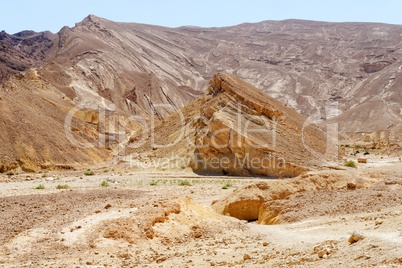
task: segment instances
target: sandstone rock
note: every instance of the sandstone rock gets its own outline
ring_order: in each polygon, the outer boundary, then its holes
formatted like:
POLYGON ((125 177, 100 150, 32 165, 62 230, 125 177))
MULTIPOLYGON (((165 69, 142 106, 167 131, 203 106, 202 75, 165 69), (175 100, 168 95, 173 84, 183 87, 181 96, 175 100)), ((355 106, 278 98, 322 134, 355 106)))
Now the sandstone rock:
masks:
POLYGON ((205 97, 200 109, 202 121, 197 126, 196 136, 195 161, 192 167, 195 171, 240 175, 260 175, 281 177, 294 177, 309 169, 316 162, 328 160, 324 157, 319 159, 307 149, 306 144, 310 145, 312 150, 319 154, 325 147, 325 138, 317 127, 312 125, 307 128, 302 127, 305 120, 301 115, 276 100, 266 96, 263 92, 232 75, 224 74, 217 74, 210 80, 209 92, 205 97))
POLYGON ((355 190, 357 186, 355 182, 348 182, 347 185, 347 189, 351 190, 355 190))
POLYGON ((348 240, 349 243, 352 244, 353 244, 365 238, 362 232, 358 230, 357 230, 355 231, 354 231, 348 240))
POLYGON ((375 226, 377 226, 383 224, 383 220, 379 218, 378 218, 376 219, 375 220, 375 226))
POLYGON ((246 254, 244 254, 243 259, 243 260, 247 260, 251 259, 250 255, 246 254))

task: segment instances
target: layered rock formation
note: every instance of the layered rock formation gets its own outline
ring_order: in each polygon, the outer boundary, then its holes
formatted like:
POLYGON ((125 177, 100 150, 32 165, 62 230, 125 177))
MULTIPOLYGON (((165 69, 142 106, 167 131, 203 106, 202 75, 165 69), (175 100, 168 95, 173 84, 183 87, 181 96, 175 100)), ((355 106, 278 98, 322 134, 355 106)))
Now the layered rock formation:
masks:
POLYGON ((168 117, 149 131, 147 140, 140 145, 136 144, 140 142, 143 134, 133 137, 131 147, 138 147, 133 158, 150 162, 154 159, 164 159, 168 162, 175 161, 180 158, 185 158, 182 167, 190 166, 194 171, 208 174, 212 173, 236 175, 257 175, 281 177, 294 177, 307 170, 314 169, 331 161, 337 161, 338 156, 336 151, 330 151, 332 155, 327 152, 331 149, 325 132, 314 125, 309 124, 301 115, 233 75, 219 73, 210 80, 208 93, 176 113, 168 117), (169 152, 174 152, 174 157, 170 156, 169 152))
MULTIPOLYGON (((204 172, 214 172, 226 174, 247 175, 258 175, 288 177, 294 177, 307 170, 315 167, 330 160, 331 155, 326 155, 327 145, 326 134, 316 126, 306 124, 306 120, 301 115, 274 99, 269 97, 261 91, 232 75, 224 74, 218 74, 211 79, 208 92, 200 109, 200 118, 196 136, 196 142, 194 170, 204 172), (313 154, 322 155, 322 159, 313 154)), ((337 161, 336 154, 332 160, 337 161)))

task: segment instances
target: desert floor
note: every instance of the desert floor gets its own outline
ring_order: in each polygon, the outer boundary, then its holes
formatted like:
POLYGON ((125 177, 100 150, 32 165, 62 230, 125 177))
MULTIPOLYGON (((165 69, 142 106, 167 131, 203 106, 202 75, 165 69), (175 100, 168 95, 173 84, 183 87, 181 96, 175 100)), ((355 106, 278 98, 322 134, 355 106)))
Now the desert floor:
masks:
POLYGON ((249 184, 269 180, 264 178, 208 177, 185 172, 167 173, 120 171, 105 168, 97 169, 94 176, 84 176, 82 172, 71 172, 6 176, 0 177, 0 246, 0 267, 228 267, 402 267, 402 164, 399 159, 371 157, 368 164, 359 164, 357 169, 348 168, 341 171, 371 182, 369 186, 354 190, 344 190, 301 192, 290 196, 278 204, 289 223, 268 226, 216 214, 210 207, 212 201, 222 198, 249 184), (360 231, 365 238, 351 245, 348 241, 353 231, 360 231), (58 185, 68 185, 68 189, 56 189, 58 185), (46 189, 34 189, 41 184, 46 189), (100 186, 104 180, 109 186, 100 186))

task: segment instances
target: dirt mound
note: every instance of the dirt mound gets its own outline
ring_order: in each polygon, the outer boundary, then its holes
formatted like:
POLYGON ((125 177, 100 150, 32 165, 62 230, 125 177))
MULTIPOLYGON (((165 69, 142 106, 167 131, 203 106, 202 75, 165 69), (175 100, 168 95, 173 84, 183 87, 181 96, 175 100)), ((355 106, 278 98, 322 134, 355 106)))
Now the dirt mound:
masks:
POLYGON ((121 191, 105 190, 72 191, 68 190, 55 194, 32 195, 11 197, 4 197, 0 198, 0 210, 2 214, 0 223, 0 227, 3 231, 0 234, 0 243, 4 244, 17 235, 29 229, 43 227, 42 225, 50 222, 54 227, 64 225, 73 221, 78 215, 91 212, 95 209, 102 209, 109 204, 115 204, 119 199, 123 199, 127 201, 135 201, 143 192, 139 191, 125 190, 121 191))
POLYGON ((322 191, 308 191, 298 192, 289 196, 286 198, 265 202, 260 208, 259 223, 264 224, 278 224, 298 222, 308 219, 315 218, 322 216, 332 217, 342 215, 351 214, 368 213, 381 211, 390 207, 398 207, 402 202, 402 186, 395 190, 395 187, 386 187, 383 183, 384 187, 357 190, 355 191, 346 189, 338 191, 320 190, 322 191))
MULTIPOLYGON (((346 189, 349 181, 357 181, 350 175, 345 174, 341 171, 328 171, 324 172, 302 174, 301 176, 287 180, 275 180, 253 184, 245 187, 223 199, 212 202, 212 207, 220 214, 231 216, 244 220, 253 221, 258 220, 258 222, 263 224, 274 223, 273 219, 278 215, 281 211, 275 209, 271 210, 269 204, 277 200, 284 200, 297 193, 309 192, 312 193, 329 190, 339 189, 346 189)), ((360 188, 370 184, 370 181, 360 180, 357 183, 357 187, 360 188)))
POLYGON ((169 215, 172 213, 178 214, 181 211, 179 203, 169 202, 170 203, 165 202, 161 203, 154 203, 152 207, 143 209, 136 215, 140 215, 141 221, 139 221, 134 218, 125 218, 116 220, 111 223, 107 224, 103 231, 103 237, 110 239, 118 240, 122 239, 129 243, 135 243, 139 239, 153 239, 155 236, 155 232, 153 228, 156 223, 163 223, 167 220, 169 215))

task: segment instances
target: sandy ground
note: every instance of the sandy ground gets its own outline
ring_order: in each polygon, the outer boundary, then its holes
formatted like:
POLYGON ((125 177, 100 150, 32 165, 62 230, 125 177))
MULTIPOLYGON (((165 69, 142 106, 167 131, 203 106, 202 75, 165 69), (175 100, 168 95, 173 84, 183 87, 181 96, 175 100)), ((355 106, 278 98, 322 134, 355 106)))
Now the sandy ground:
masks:
POLYGON ((282 211, 286 224, 264 226, 216 214, 210 207, 212 201, 223 197, 246 185, 265 179, 261 178, 206 177, 188 173, 161 173, 115 172, 111 170, 97 170, 95 176, 85 176, 80 172, 21 175, 12 177, 3 176, 0 180, 0 207, 2 214, 0 221, 0 267, 402 267, 402 164, 396 159, 373 159, 367 165, 359 164, 358 169, 348 169, 343 172, 352 172, 356 178, 366 178, 375 182, 371 187, 352 191, 348 190, 300 192, 272 204, 282 211), (364 235, 364 239, 352 244, 348 242, 351 233, 358 230, 364 235), (68 185, 69 189, 56 189, 58 185, 68 185), (42 183, 45 189, 33 189, 42 183), (107 181, 108 187, 101 186, 102 181, 107 181))

